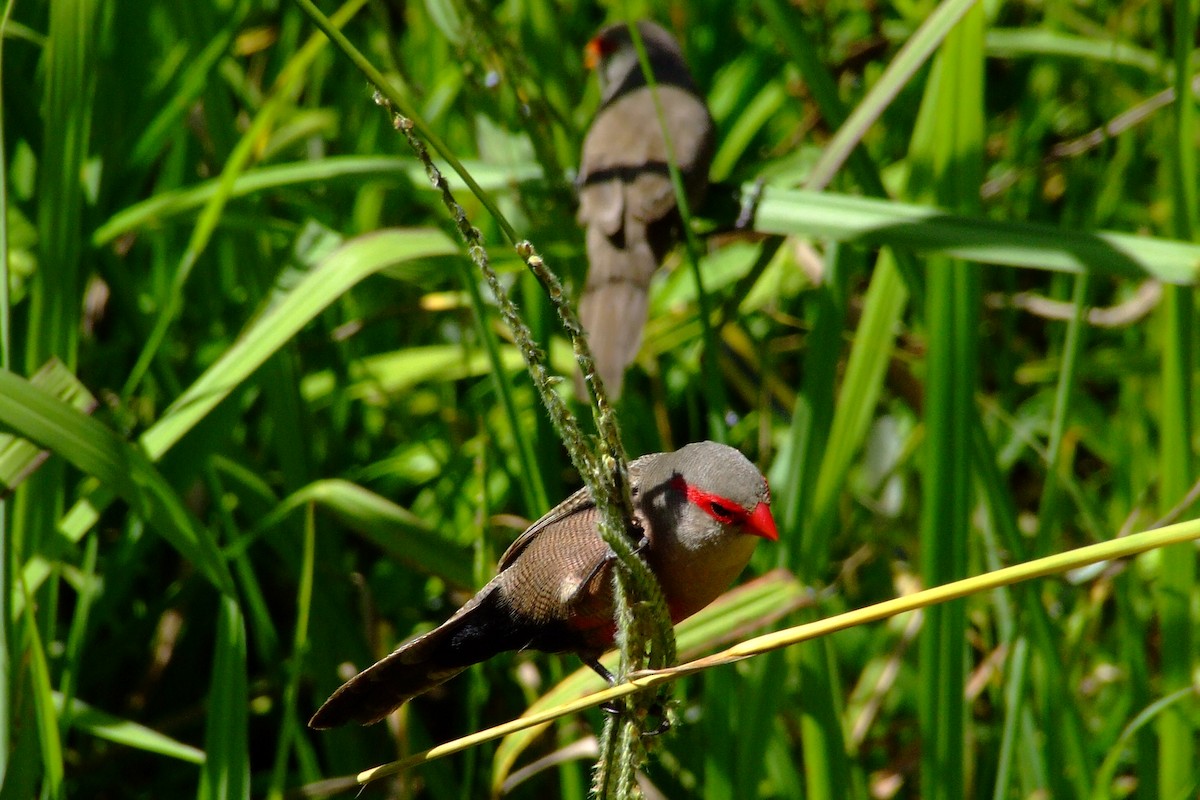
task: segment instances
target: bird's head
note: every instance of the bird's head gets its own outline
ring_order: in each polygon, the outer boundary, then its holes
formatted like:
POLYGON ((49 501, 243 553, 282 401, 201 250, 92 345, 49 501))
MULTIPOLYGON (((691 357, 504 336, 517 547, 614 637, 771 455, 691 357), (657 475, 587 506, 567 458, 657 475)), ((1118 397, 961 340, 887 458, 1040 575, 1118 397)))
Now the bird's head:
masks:
POLYGON ((726 445, 706 441, 688 445, 672 453, 662 455, 652 468, 654 476, 646 475, 652 485, 659 485, 662 497, 642 500, 675 514, 681 523, 675 535, 682 544, 700 547, 705 541, 734 534, 750 535, 773 541, 778 540, 778 531, 770 509, 770 491, 765 477, 741 452, 726 445), (689 536, 697 541, 688 543, 689 536))
MULTIPOLYGON (((597 72, 603 101, 607 102, 618 94, 646 84, 639 62, 638 55, 627 24, 619 23, 600 29, 585 47, 585 65, 597 72)), ((678 85, 690 89, 693 84, 678 43, 672 35, 656 23, 644 20, 636 24, 657 83, 678 85)))

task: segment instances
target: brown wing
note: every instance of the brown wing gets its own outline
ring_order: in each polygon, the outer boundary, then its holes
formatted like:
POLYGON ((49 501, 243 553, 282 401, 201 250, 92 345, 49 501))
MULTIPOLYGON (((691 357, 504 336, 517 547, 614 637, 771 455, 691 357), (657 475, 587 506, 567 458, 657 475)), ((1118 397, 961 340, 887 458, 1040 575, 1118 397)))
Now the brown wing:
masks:
MULTIPOLYGON (((598 510, 586 488, 578 491, 534 523, 509 547, 500 560, 500 571, 494 582, 507 603, 524 618, 533 622, 570 621, 573 626, 609 623, 612 616, 612 599, 607 562, 612 554, 598 534, 598 510)), ((631 482, 636 486, 646 458, 642 456, 629 465, 631 482)))
MULTIPOLYGON (((538 536, 541 531, 557 522, 590 509, 594 511, 595 504, 587 488, 583 487, 536 520, 516 538, 499 559, 497 573, 502 572, 518 557, 531 540, 538 536)), ((627 469, 630 483, 633 488, 633 496, 635 507, 637 504, 637 488, 646 463, 657 454, 648 454, 639 457, 628 463, 627 469)))
POLYGON ((580 489, 539 518, 515 539, 499 559, 497 571, 502 572, 513 563, 531 541, 539 535, 545 528, 574 515, 590 509, 594 509, 594 503, 586 487, 580 489))

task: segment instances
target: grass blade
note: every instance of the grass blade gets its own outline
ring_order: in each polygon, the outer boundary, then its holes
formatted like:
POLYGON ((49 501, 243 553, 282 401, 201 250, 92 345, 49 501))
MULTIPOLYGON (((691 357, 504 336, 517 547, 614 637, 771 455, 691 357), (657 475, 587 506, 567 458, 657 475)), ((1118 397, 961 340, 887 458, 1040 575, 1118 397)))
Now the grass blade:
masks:
MULTIPOLYGON (((971 429, 976 381, 980 294, 978 273, 939 256, 929 261, 925 305, 928 341, 920 545, 921 577, 927 586, 958 579, 967 573, 967 537, 971 508, 971 429)), ((913 136, 910 194, 936 199, 939 205, 970 211, 977 206, 983 147, 983 8, 976 4, 947 38, 933 65, 913 136)), ((919 638, 919 663, 922 677, 918 700, 921 740, 921 794, 933 800, 963 797, 968 793, 966 774, 966 609, 963 603, 952 603, 929 609, 919 638)))
POLYGON ((224 592, 232 593, 231 577, 210 532, 198 524, 176 492, 142 453, 101 423, 10 372, 0 371, 0 424, 22 436, 62 456, 82 471, 99 479, 102 485, 123 499, 182 555, 197 566, 207 579, 224 592))
POLYGON ((248 702, 246 637, 243 619, 235 599, 222 596, 219 603, 211 685, 207 708, 207 722, 205 734, 206 759, 202 768, 198 796, 199 800, 250 800, 250 777, 248 727, 248 702))

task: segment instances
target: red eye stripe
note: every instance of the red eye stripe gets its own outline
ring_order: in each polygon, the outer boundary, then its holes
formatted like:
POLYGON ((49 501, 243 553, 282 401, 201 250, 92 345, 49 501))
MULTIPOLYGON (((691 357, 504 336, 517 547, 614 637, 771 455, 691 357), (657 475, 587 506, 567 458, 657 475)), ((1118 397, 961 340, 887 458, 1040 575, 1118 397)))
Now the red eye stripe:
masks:
POLYGON ((712 517, 723 524, 735 524, 741 528, 742 532, 774 541, 778 541, 778 532, 769 508, 769 498, 760 501, 754 509, 749 511, 730 501, 716 494, 707 492, 689 484, 680 476, 676 474, 669 483, 672 488, 684 494, 688 501, 698 506, 712 517))
POLYGON ((688 501, 698 506, 715 519, 724 524, 741 524, 747 519, 748 513, 738 505, 716 494, 707 492, 694 486, 687 484, 682 477, 677 475, 671 481, 671 487, 684 493, 688 501))

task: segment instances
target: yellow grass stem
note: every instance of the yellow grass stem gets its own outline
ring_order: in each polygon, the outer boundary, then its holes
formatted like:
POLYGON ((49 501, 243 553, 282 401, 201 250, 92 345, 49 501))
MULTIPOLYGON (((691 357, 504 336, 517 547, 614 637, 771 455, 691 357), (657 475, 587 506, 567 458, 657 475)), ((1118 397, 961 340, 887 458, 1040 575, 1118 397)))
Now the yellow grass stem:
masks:
POLYGON ((1021 582, 1066 572, 1104 561, 1126 558, 1149 550, 1200 539, 1200 518, 1052 555, 928 589, 777 632, 754 637, 717 653, 670 668, 637 673, 628 681, 567 703, 450 741, 403 759, 366 770, 357 775, 357 783, 364 784, 533 726, 542 724, 707 669, 732 663, 860 625, 1021 582))

